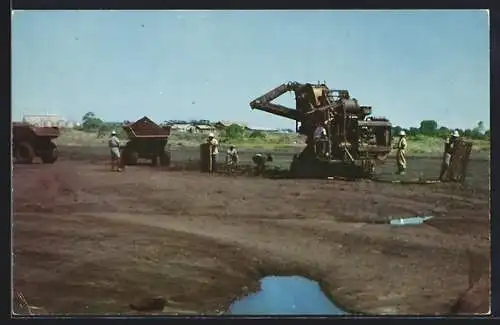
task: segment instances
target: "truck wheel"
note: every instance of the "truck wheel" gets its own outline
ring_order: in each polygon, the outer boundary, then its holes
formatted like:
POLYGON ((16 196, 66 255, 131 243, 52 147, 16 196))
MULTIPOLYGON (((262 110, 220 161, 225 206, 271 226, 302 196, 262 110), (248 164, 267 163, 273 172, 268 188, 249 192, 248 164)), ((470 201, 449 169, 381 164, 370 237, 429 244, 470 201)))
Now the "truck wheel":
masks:
POLYGON ((50 143, 46 149, 44 149, 40 156, 41 159, 43 163, 45 163, 49 164, 53 163, 57 160, 58 156, 58 151, 56 146, 54 143, 50 142, 50 143))
POLYGON ((22 142, 16 146, 16 151, 15 155, 16 159, 16 162, 23 164, 31 164, 35 156, 35 153, 33 147, 27 142, 22 142))
POLYGON ((163 166, 170 166, 171 158, 171 156, 169 152, 166 152, 161 155, 160 156, 160 165, 163 166))
POLYGON ((130 150, 125 149, 123 153, 124 158, 126 166, 127 165, 137 165, 139 157, 138 151, 130 150))

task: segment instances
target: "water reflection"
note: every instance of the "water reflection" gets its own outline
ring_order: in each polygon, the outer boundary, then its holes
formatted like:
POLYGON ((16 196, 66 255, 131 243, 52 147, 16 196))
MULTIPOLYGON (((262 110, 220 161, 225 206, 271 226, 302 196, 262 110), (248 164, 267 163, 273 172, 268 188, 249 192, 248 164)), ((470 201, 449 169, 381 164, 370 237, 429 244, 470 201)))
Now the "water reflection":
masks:
POLYGON ((318 283, 303 277, 297 276, 269 276, 261 279, 261 290, 255 294, 242 298, 231 305, 229 309, 229 314, 236 315, 344 315, 348 314, 331 302, 322 291, 318 283))

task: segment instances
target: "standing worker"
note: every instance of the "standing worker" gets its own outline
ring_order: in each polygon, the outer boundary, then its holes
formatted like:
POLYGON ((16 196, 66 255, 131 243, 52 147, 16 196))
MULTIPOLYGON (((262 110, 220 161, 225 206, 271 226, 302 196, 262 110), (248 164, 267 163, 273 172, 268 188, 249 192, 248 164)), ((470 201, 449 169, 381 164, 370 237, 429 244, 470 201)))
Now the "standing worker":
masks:
POLYGON ((212 173, 217 171, 217 165, 218 145, 218 141, 219 140, 215 139, 214 132, 213 134, 212 132, 208 134, 208 138, 207 141, 209 146, 210 164, 209 172, 212 173))
POLYGON ((120 145, 120 141, 117 136, 116 131, 113 130, 110 137, 108 141, 108 145, 110 149, 111 159, 111 170, 114 171, 121 171, 121 164, 120 145))
POLYGON ((442 181, 444 180, 444 177, 448 170, 450 166, 451 159, 453 152, 454 151, 456 142, 460 135, 458 131, 456 130, 452 132, 451 136, 446 139, 445 144, 445 150, 443 158, 439 180, 442 181))
POLYGON ((407 145, 406 134, 404 130, 401 130, 399 133, 400 138, 399 139, 397 145, 393 148, 398 150, 397 151, 396 159, 397 165, 397 174, 400 175, 404 175, 406 172, 407 165, 406 160, 406 153, 407 145))
POLYGON ((325 146, 327 133, 325 128, 322 123, 319 122, 316 127, 313 134, 313 138, 315 143, 316 154, 322 156, 326 154, 325 146))

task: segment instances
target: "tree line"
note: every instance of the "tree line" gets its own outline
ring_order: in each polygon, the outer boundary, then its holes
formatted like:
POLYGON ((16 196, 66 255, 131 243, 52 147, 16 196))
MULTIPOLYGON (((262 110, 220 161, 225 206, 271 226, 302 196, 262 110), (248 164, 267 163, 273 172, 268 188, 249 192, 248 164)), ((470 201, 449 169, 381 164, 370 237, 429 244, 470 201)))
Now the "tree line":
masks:
POLYGON ((483 121, 479 121, 475 127, 471 129, 451 129, 447 127, 443 126, 438 126, 438 123, 434 120, 424 120, 420 122, 420 127, 414 127, 406 128, 399 126, 393 126, 392 131, 393 135, 397 136, 401 130, 404 130, 408 136, 412 136, 414 137, 420 135, 434 137, 447 137, 455 130, 459 131, 460 135, 472 139, 477 139, 490 140, 490 129, 486 130, 483 121))
MULTIPOLYGON (((475 127, 470 129, 451 129, 447 127, 438 125, 437 121, 433 120, 423 120, 418 127, 411 127, 407 128, 400 126, 393 126, 392 131, 393 135, 397 136, 402 129, 409 135, 413 137, 421 135, 432 137, 448 137, 453 130, 458 130, 462 136, 473 139, 479 139, 490 140, 490 130, 485 130, 484 122, 479 121, 475 127)), ((82 118, 81 130, 89 132, 97 132, 98 136, 108 134, 112 129, 121 132, 121 127, 124 122, 105 122, 93 112, 87 112, 82 118)), ((203 119, 201 120, 166 120, 161 125, 180 124, 205 125, 212 125, 216 123, 203 119)), ((241 136, 244 132, 243 128, 236 125, 232 125, 227 128, 227 136, 232 138, 241 136)), ((262 132, 255 131, 254 137, 259 137, 262 132)))

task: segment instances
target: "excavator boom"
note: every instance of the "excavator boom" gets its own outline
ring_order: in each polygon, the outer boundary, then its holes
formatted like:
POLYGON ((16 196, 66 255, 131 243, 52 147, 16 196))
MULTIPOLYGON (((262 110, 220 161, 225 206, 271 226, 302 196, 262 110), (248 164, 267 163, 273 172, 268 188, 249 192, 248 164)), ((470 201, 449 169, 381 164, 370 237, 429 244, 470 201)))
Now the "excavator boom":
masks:
POLYGON ((277 104, 273 104, 270 102, 279 97, 289 91, 295 91, 302 86, 300 83, 294 82, 288 82, 290 83, 283 84, 275 88, 261 96, 250 102, 250 106, 252 109, 256 109, 280 116, 291 119, 297 121, 301 121, 303 117, 301 115, 299 111, 277 104))

